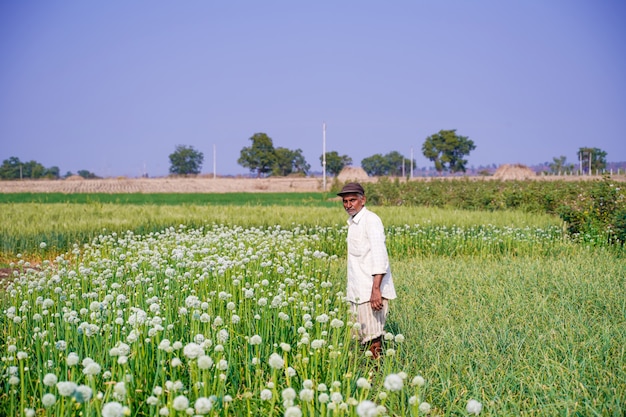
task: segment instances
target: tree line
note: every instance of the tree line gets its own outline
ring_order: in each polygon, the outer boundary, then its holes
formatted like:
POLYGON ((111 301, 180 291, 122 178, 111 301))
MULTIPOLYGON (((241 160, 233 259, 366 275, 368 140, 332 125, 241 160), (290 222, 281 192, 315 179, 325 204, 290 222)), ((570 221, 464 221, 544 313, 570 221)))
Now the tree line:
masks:
MULTIPOLYGON (((310 169, 310 165, 306 160, 301 149, 292 150, 284 147, 275 147, 272 138, 265 133, 259 132, 250 137, 251 145, 241 149, 237 163, 258 177, 273 176, 308 176, 310 169)), ((477 147, 470 139, 456 134, 456 130, 442 130, 437 133, 426 138, 422 149, 423 153, 429 160, 433 161, 438 171, 465 172, 467 161, 464 157, 477 147)), ((409 167, 415 167, 415 160, 408 159, 395 150, 384 155, 376 154, 361 160, 361 166, 366 173, 371 176, 398 176, 408 171, 409 167)), ((199 174, 203 163, 203 153, 189 146, 178 145, 174 153, 170 154, 170 173, 178 175, 199 174)), ((344 167, 352 165, 352 159, 346 155, 341 155, 336 151, 330 151, 320 156, 320 160, 326 172, 331 175, 338 175, 344 167)))
POLYGON ((75 174, 69 171, 63 176, 61 176, 59 167, 55 166, 46 168, 39 162, 33 160, 26 162, 22 162, 18 157, 11 157, 3 161, 2 165, 0 165, 0 179, 57 179, 70 177, 76 175, 78 175, 84 178, 98 178, 95 174, 87 170, 80 170, 75 174))
MULTIPOLYGON (((306 160, 301 149, 294 150, 283 147, 275 147, 272 138, 265 133, 260 132, 254 134, 249 138, 251 145, 242 148, 237 163, 258 177, 275 176, 307 176, 310 172, 310 165, 306 160)), ((440 131, 427 137, 422 146, 422 154, 434 164, 434 168, 441 174, 445 172, 455 173, 466 172, 468 162, 466 158, 477 147, 471 139, 456 133, 456 129, 440 131)), ((606 152, 598 148, 580 147, 577 154, 578 163, 568 163, 565 156, 555 157, 549 165, 550 171, 555 174, 586 173, 603 171, 606 167, 606 152)), ((385 154, 376 154, 363 159, 360 165, 369 176, 396 176, 407 175, 415 166, 415 160, 407 158, 396 150, 385 154)), ((36 161, 22 162, 16 157, 10 157, 0 167, 0 179, 31 179, 44 178, 61 179, 59 167, 46 168, 36 161)), ((171 175, 196 175, 200 173, 204 159, 203 153, 190 146, 177 145, 173 153, 169 155, 170 166, 169 171, 171 175)), ((341 155, 336 151, 330 151, 320 156, 320 161, 326 173, 335 177, 347 166, 352 166, 352 159, 347 155, 341 155)), ((81 170, 75 174, 84 178, 97 178, 96 175, 86 170, 81 170)), ((69 172, 64 177, 76 175, 69 172)))

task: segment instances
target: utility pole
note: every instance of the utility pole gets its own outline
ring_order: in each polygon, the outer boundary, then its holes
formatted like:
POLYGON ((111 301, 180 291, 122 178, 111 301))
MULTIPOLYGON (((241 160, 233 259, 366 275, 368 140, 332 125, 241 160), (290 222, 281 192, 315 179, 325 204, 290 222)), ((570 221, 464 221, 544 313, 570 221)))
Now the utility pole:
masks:
POLYGON ((214 143, 213 148, 213 177, 215 180, 216 176, 216 146, 214 143))
POLYGON ((583 152, 582 147, 579 152, 579 165, 580 175, 583 175, 583 166, 582 162, 583 158, 583 152))
POLYGON ((322 158, 323 178, 323 191, 326 191, 326 125, 324 121, 323 126, 323 142, 322 146, 323 150, 322 158))
POLYGON ((412 180, 413 176, 413 148, 411 148, 410 157, 410 177, 412 180))

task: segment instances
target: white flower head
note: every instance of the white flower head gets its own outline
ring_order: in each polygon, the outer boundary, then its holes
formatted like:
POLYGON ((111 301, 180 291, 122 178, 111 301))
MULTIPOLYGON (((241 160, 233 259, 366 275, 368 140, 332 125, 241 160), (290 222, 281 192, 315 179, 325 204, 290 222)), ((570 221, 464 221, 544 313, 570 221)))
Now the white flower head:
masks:
POLYGON ((358 379, 356 383, 359 388, 368 390, 371 389, 371 385, 369 381, 365 378, 362 377, 358 379))
POLYGON ((173 407, 175 410, 182 411, 186 410, 189 406, 189 401, 187 397, 183 395, 178 395, 180 396, 175 397, 173 401, 173 407))
POLYGON ((212 408, 213 405, 213 401, 208 398, 204 397, 200 397, 198 398, 197 398, 194 404, 194 408, 197 414, 204 415, 204 414, 208 414, 212 408))
POLYGON ((83 374, 90 376, 98 375, 101 371, 101 367, 98 363, 94 362, 88 362, 85 366, 83 370, 83 374))
POLYGON ((426 402, 422 402, 418 407, 419 412, 426 414, 430 413, 431 409, 431 408, 430 404, 426 402))
POLYGON ((45 393, 42 398, 42 402, 43 406, 47 408, 50 407, 55 404, 56 400, 56 399, 55 395, 50 393, 45 393))
POLYGON ((286 408, 284 413, 284 417, 300 417, 302 416, 302 412, 300 408, 295 406, 291 406, 287 408, 286 408))
POLYGON ((203 370, 205 370, 210 369, 213 365, 214 363, 211 357, 206 355, 201 355, 198 359, 197 363, 199 368, 203 370))
POLYGON ((43 379, 43 384, 50 387, 55 386, 58 381, 58 379, 56 375, 51 373, 49 373, 45 375, 43 379))
POLYGON ((385 379, 383 384, 384 388, 390 391, 400 391, 403 387, 403 381, 401 377, 399 375, 395 374, 389 374, 385 379))
POLYGON ((314 349, 319 349, 323 347, 326 342, 324 339, 316 339, 311 342, 311 348, 314 349))
POLYGON ((365 400, 360 402, 357 406, 356 410, 358 417, 374 417, 379 415, 378 411, 377 406, 373 401, 365 400))
POLYGON ((62 381, 57 383, 57 388, 59 395, 64 396, 69 396, 73 394, 76 389, 77 385, 77 384, 71 381, 62 381))
POLYGON ((73 398, 75 399, 77 403, 83 403, 87 402, 91 399, 92 395, 92 390, 89 386, 85 385, 78 385, 76 389, 73 394, 73 398))
POLYGON ((75 352, 70 352, 65 360, 65 363, 67 363, 67 366, 73 366, 77 364, 80 360, 77 353, 75 352))
POLYGON ((271 368, 276 369, 282 369, 284 366, 284 361, 282 357, 278 354, 276 353, 272 353, 269 358, 268 362, 271 368))
POLYGON ((266 401, 267 401, 271 400, 273 395, 271 390, 267 389, 263 389, 260 394, 260 396, 261 400, 266 401))
POLYGON ((424 378, 420 375, 414 377, 411 383, 411 385, 421 387, 425 384, 425 382, 424 378))
POLYGON ((104 405, 101 411, 103 417, 124 417, 125 408, 121 403, 113 401, 115 402, 109 402, 104 405))
POLYGON ((478 415, 482 410, 482 404, 478 401, 474 399, 470 399, 467 404, 466 409, 466 411, 470 414, 478 415))
POLYGON ((296 392, 293 388, 289 387, 289 388, 284 389, 281 394, 283 400, 286 401, 291 401, 295 399, 296 397, 296 392))
POLYGON ((195 359, 203 355, 204 355, 204 350, 199 344, 191 342, 186 345, 185 346, 183 350, 184 355, 189 359, 195 359))

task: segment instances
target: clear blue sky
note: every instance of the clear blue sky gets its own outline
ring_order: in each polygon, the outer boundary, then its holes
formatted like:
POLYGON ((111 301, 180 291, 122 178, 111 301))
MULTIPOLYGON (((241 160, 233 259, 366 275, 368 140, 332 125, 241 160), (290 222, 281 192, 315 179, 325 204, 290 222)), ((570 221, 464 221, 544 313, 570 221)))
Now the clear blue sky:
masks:
POLYGON ((85 169, 102 176, 167 175, 170 155, 178 144, 191 146, 204 153, 203 173, 213 173, 214 145, 218 176, 248 173, 236 161, 254 133, 263 132, 271 136, 275 147, 300 148, 313 170, 321 171, 322 123, 327 123, 326 149, 350 156, 356 166, 365 157, 397 151, 409 158, 412 147, 418 167, 433 166, 420 152, 426 137, 443 129, 455 129, 478 146, 468 157, 469 166, 510 163, 538 164, 563 154, 572 163, 582 145, 606 150, 608 162, 626 161, 626 4, 623 0, 355 1, 246 1, 200 0, 168 1, 0 0, 0 161, 13 156, 60 168, 61 174, 85 169))

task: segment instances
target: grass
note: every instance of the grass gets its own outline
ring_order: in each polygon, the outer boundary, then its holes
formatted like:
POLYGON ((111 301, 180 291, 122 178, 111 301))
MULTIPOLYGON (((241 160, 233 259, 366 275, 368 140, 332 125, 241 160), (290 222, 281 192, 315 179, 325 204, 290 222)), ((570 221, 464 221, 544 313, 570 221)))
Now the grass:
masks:
POLYGON ((401 304, 395 305, 390 326, 414 342, 405 359, 412 367, 407 371, 419 370, 430 383, 428 402, 449 404, 448 411, 461 413, 465 404, 459 400, 469 394, 484 401, 492 415, 550 416, 555 415, 622 415, 626 410, 626 303, 626 264, 605 251, 580 249, 566 257, 512 257, 496 260, 430 257, 394 262, 401 304))
POLYGON ((134 205, 164 205, 168 206, 191 205, 231 205, 240 206, 244 205, 261 206, 319 206, 328 207, 337 205, 331 200, 336 196, 332 194, 316 192, 263 193, 233 192, 231 193, 73 193, 69 194, 63 193, 0 193, 0 203, 31 203, 54 204, 99 204, 134 205))

